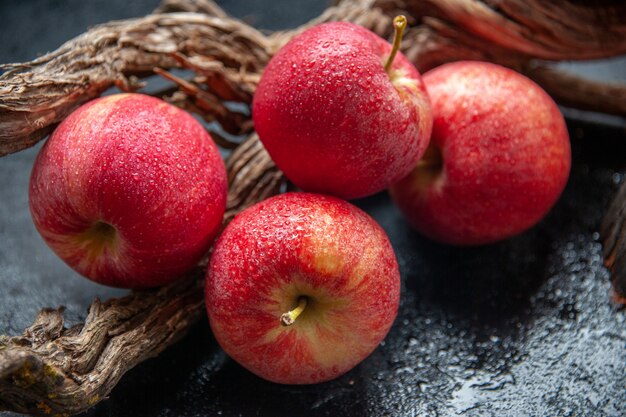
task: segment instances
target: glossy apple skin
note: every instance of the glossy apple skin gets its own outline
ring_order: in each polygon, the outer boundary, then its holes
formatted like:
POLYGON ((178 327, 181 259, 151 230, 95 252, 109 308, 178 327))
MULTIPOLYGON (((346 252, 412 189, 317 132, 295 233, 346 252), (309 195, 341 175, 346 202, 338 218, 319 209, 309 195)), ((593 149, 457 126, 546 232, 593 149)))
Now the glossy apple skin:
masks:
POLYGON ((538 85, 522 75, 504 67, 484 62, 463 61, 444 65, 424 74, 424 81, 432 101, 434 122, 430 148, 426 154, 440 153, 442 165, 439 171, 430 169, 421 161, 410 175, 391 188, 391 195, 402 211, 418 231, 440 242, 459 245, 480 245, 508 238, 527 230, 541 220, 556 202, 567 182, 571 164, 570 142, 564 120, 555 103, 538 85))
POLYGON ((206 304, 212 330, 219 343, 229 355, 243 366, 264 379, 285 384, 310 384, 333 379, 353 368, 373 351, 386 335, 397 313, 400 293, 400 277, 394 252, 385 233, 375 221, 365 213, 347 202, 333 197, 306 193, 288 193, 268 199, 242 212, 228 226, 215 244, 206 279, 206 304), (295 307, 300 296, 310 297, 306 309, 293 325, 285 327, 280 324, 281 315, 295 307))
POLYGON ((408 174, 426 148, 430 135, 432 121, 429 102, 420 75, 412 64, 399 52, 392 65, 391 77, 384 71, 384 64, 391 50, 390 44, 365 28, 346 22, 335 22, 316 26, 295 37, 276 54, 269 63, 261 79, 253 100, 253 117, 256 129, 262 142, 277 165, 293 183, 304 190, 334 195, 347 199, 362 197, 381 191, 408 174))
POLYGON ((60 124, 40 151, 32 171, 29 196, 31 213, 36 227, 48 245, 71 267, 83 275, 97 282, 115 287, 138 288, 158 286, 174 280, 193 267, 206 252, 219 230, 225 208, 227 185, 225 168, 217 148, 204 128, 187 113, 158 99, 138 94, 119 94, 94 100, 80 107, 60 124), (115 238, 107 245, 96 245, 92 241, 103 238, 94 226, 103 222, 114 227, 115 238))

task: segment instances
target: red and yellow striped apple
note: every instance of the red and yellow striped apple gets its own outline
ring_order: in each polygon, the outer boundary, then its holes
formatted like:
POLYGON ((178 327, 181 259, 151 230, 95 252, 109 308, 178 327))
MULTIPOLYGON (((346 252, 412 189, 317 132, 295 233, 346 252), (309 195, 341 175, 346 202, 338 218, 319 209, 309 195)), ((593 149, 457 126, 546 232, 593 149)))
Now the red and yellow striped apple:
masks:
POLYGON ((410 175, 391 187, 391 195, 402 211, 418 231, 431 238, 446 243, 461 245, 473 245, 490 243, 519 234, 539 222, 554 205, 565 186, 569 175, 571 160, 570 144, 565 122, 554 101, 536 84, 522 75, 509 69, 490 63, 466 61, 443 65, 426 73, 423 78, 432 103, 434 123, 431 141, 424 157, 410 175))
POLYGON ((419 72, 399 51, 396 56, 390 44, 365 28, 348 22, 335 22, 316 26, 295 37, 272 58, 263 74, 253 100, 253 116, 255 127, 263 144, 277 165, 294 184, 306 191, 325 193, 348 199, 363 197, 383 190, 409 173, 425 150, 429 140, 432 122, 429 102, 419 72))
POLYGON ((206 278, 206 304, 211 327, 218 342, 232 358, 257 375, 271 381, 290 384, 309 384, 333 379, 351 369, 371 353, 386 335, 397 313, 400 291, 400 277, 394 253, 386 234, 374 220, 355 206, 334 197, 305 193, 288 193, 268 199, 242 212, 229 224, 215 244, 206 278))
POLYGON ((172 281, 194 266, 207 251, 219 230, 225 208, 227 185, 225 168, 217 148, 203 126, 185 112, 156 98, 138 94, 119 94, 96 99, 80 107, 60 124, 40 151, 32 171, 29 197, 32 216, 36 227, 45 241, 69 266, 90 279, 111 286, 131 288, 153 287, 172 281))

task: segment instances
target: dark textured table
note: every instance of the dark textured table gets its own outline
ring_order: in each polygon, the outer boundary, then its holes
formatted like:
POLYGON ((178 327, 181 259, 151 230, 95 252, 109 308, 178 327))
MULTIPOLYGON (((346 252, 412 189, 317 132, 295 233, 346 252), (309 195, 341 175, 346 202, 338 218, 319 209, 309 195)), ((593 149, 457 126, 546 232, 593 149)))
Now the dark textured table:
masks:
MULTIPOLYGON (((128 373, 109 397, 86 414, 90 416, 344 416, 421 416, 489 415, 618 416, 626 414, 626 314, 608 301, 609 275, 603 266, 598 231, 606 207, 623 176, 626 151, 625 120, 566 111, 573 147, 573 171, 564 195, 549 216, 534 229, 507 242, 476 248, 455 248, 436 244, 413 233, 384 193, 358 202, 387 229, 397 254, 403 279, 403 293, 399 316, 385 342, 362 364, 338 380, 314 386, 282 386, 262 381, 226 357, 212 337, 206 320, 195 326, 187 337, 156 359, 150 360, 128 373)), ((0 159, 0 333, 17 334, 30 324, 40 307, 65 305, 69 324, 83 319, 90 300, 124 294, 80 278, 53 255, 34 230, 27 206, 27 183, 37 147, 0 159)), ((94 23, 146 14, 156 7, 157 1, 102 0, 87 2, 80 0, 1 1, 0 48, 0 62, 25 61, 54 48, 94 23)), ((277 29, 297 25, 320 13, 325 4, 311 0, 295 4, 285 1, 248 2, 239 0, 218 2, 229 12, 264 28, 277 29)), ((626 79, 626 59, 569 67, 600 79, 626 79)))

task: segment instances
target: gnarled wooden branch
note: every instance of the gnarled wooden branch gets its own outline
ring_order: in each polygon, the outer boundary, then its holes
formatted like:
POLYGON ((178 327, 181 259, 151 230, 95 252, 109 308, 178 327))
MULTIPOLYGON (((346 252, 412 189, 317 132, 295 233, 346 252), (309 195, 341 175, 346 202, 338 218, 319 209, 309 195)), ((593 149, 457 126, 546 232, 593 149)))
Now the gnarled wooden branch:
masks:
POLYGON ((602 224, 601 230, 601 234, 603 242, 603 251, 606 267, 612 272, 613 296, 615 302, 626 305, 626 182, 621 185, 618 192, 610 206, 602 224))
MULTIPOLYGON (((502 1, 457 0, 406 0, 404 3, 409 14, 422 20, 424 24, 445 37, 479 49, 488 58, 502 59, 497 55, 507 55, 556 61, 561 60, 575 60, 596 59, 626 53, 626 41, 623 35, 626 28, 626 6, 623 2, 603 1, 600 5, 577 1, 510 0, 502 1)), ((391 8, 395 4, 393 0, 382 0, 379 4, 383 7, 391 8)))
POLYGON ((167 68, 180 67, 182 58, 194 62, 208 74, 213 74, 234 90, 236 95, 250 99, 262 69, 269 59, 268 46, 264 35, 240 21, 196 13, 154 14, 143 18, 112 22, 95 27, 84 34, 64 44, 57 50, 28 63, 1 65, 0 69, 5 71, 0 77, 0 156, 20 150, 37 142, 79 105, 99 95, 108 88, 115 85, 125 90, 137 89, 136 76, 151 75, 154 67, 167 68))
POLYGON ((586 80, 580 77, 544 66, 528 66, 522 71, 541 86, 560 104, 577 108, 581 110, 587 110, 622 116, 626 116, 626 89, 624 85, 586 80), (581 97, 585 97, 585 101, 580 101, 581 97))
POLYGON ((0 339, 0 410, 7 409, 23 413, 45 415, 61 415, 74 414, 85 410, 107 396, 125 372, 146 359, 157 355, 164 349, 180 338, 203 313, 202 280, 198 278, 203 272, 198 269, 185 280, 153 292, 144 291, 104 302, 94 301, 83 325, 66 329, 63 325, 62 309, 46 309, 41 311, 34 323, 21 337, 0 339))
MULTIPOLYGON (((624 115, 625 86, 610 86, 570 77, 534 61, 538 60, 585 59, 626 54, 626 5, 615 2, 589 8, 576 1, 503 0, 498 2, 469 0, 342 0, 304 27, 267 36, 230 17, 209 0, 166 0, 152 16, 103 24, 70 41, 53 52, 28 63, 0 66, 4 72, 0 77, 0 156, 23 149, 39 140, 76 107, 114 85, 128 91, 140 87, 140 78, 157 72, 175 83, 162 97, 209 120, 217 120, 231 133, 251 132, 250 117, 230 110, 223 101, 250 102, 263 68, 273 53, 296 33, 313 24, 335 20, 349 20, 362 25, 387 38, 390 33, 390 20, 396 13, 408 14, 413 25, 402 44, 403 51, 422 70, 457 59, 482 59, 513 67, 530 75, 559 100, 574 107, 624 115), (184 67, 196 73, 189 81, 168 73, 168 68, 184 67)), ((81 412, 106 396, 125 372, 148 357, 154 356, 177 340, 202 315, 201 267, 185 280, 157 291, 142 292, 104 302, 94 301, 84 324, 65 330, 61 310, 43 310, 33 325, 21 337, 0 337, 0 408, 42 415, 53 413, 70 414, 81 412)), ((254 135, 235 150, 228 162, 230 188, 226 221, 246 207, 279 191, 282 177, 254 135)))

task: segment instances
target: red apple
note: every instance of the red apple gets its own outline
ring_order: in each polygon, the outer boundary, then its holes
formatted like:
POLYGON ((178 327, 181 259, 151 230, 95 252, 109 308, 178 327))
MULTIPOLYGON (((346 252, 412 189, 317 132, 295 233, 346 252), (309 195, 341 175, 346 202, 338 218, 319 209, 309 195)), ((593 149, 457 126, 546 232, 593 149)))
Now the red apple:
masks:
POLYGON ((90 279, 111 286, 131 288, 151 287, 170 282, 194 266, 207 251, 219 230, 225 208, 227 185, 225 168, 217 148, 203 126, 185 112, 156 98, 138 94, 119 94, 94 100, 77 109, 58 126, 38 155, 32 173, 30 184, 30 208, 35 225, 46 242, 69 266, 90 279))
POLYGON ((498 65, 480 62, 458 62, 441 66, 425 74, 424 79, 432 104, 434 121, 431 142, 425 156, 417 165, 411 174, 391 188, 391 196, 417 230, 433 239, 450 244, 467 245, 483 244, 511 237, 528 229, 544 217, 557 200, 567 182, 571 163, 571 149, 565 122, 555 103, 538 85, 520 74, 498 65))
POLYGON ((253 100, 253 117, 256 129, 262 142, 277 165, 294 184, 305 190, 330 194, 348 199, 366 196, 382 190, 409 173, 428 145, 432 123, 429 101, 419 74, 412 64, 399 52, 386 72, 385 62, 391 53, 392 45, 361 26, 345 22, 335 22, 316 26, 295 37, 277 53, 269 63, 261 79, 253 100))
POLYGON ((306 193, 287 193, 264 201, 242 212, 227 227, 214 246, 206 281, 206 304, 212 330, 218 342, 231 357, 258 376, 274 382, 290 384, 307 384, 330 380, 348 371, 370 354, 386 335, 397 313, 400 291, 399 271, 393 250, 385 233, 375 221, 361 210, 342 200, 332 197, 306 193))

